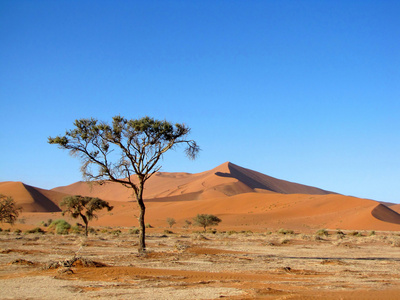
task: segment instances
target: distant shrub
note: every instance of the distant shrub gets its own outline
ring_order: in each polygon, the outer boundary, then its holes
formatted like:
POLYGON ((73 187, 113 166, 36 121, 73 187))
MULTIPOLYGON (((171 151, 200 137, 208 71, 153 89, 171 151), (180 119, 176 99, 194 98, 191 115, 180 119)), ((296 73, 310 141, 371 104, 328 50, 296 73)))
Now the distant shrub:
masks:
POLYGON ((173 218, 167 218, 166 221, 168 224, 171 229, 172 227, 172 226, 176 224, 176 220, 173 218))
POLYGON ((42 221, 41 224, 42 225, 45 227, 51 226, 49 225, 54 221, 50 218, 46 221, 42 221))
POLYGON ((228 231, 227 232, 228 235, 236 234, 239 232, 232 230, 228 231))
POLYGON ((278 232, 280 234, 285 234, 283 235, 290 234, 294 234, 294 231, 293 230, 283 229, 279 229, 278 232))
POLYGON ((30 230, 25 231, 25 234, 43 234, 46 232, 39 227, 35 227, 37 228, 34 228, 30 230))
POLYGON ((206 233, 207 231, 207 233, 216 234, 217 232, 217 230, 213 228, 209 228, 211 229, 207 229, 206 233))
POLYGON ((351 236, 355 236, 359 237, 363 236, 361 232, 355 231, 353 231, 347 234, 351 236))
POLYGON ((215 226, 219 224, 221 221, 221 219, 214 215, 210 214, 198 214, 197 216, 193 218, 194 223, 196 226, 200 226, 204 228, 204 232, 206 232, 207 227, 211 226, 215 226))
POLYGON ((373 230, 369 232, 369 236, 374 236, 376 234, 374 230, 373 230))
POLYGON ((164 232, 162 233, 167 234, 172 234, 175 232, 168 230, 164 230, 164 232))
POLYGON ((84 230, 80 227, 76 225, 72 226, 70 231, 73 233, 78 234, 82 233, 83 231, 84 230))
POLYGON ((145 225, 146 228, 154 228, 151 224, 147 223, 145 225))
POLYGON ((140 230, 137 228, 131 228, 133 229, 129 229, 128 233, 131 234, 135 234, 135 235, 139 234, 140 230))
POLYGON ((59 220, 51 221, 53 222, 49 225, 49 229, 52 230, 54 230, 56 234, 64 235, 69 233, 70 228, 71 230, 71 226, 69 223, 62 219, 57 219, 59 220))
POLYGON ((22 232, 20 229, 16 229, 15 228, 14 233, 19 234, 22 232))
POLYGON ((121 230, 117 229, 116 230, 112 230, 110 233, 114 235, 118 236, 122 233, 121 230))
POLYGON ((185 223, 184 227, 187 228, 189 228, 192 224, 193 223, 189 220, 186 220, 184 221, 185 223))
POLYGON ((321 236, 328 236, 329 234, 327 230, 325 229, 321 229, 317 231, 316 234, 316 235, 321 236))
POLYGON ((337 230, 336 234, 341 236, 345 236, 345 233, 343 231, 339 230, 337 230))

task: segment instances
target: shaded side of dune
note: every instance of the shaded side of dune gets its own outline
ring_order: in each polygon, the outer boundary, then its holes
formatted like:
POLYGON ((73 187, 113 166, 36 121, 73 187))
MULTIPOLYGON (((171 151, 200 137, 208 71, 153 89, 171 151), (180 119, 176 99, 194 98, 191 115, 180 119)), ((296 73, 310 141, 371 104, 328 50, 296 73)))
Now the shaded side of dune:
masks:
POLYGON ((231 177, 236 179, 242 182, 248 186, 253 190, 258 189, 266 190, 278 193, 287 194, 310 194, 315 195, 336 194, 336 193, 313 187, 278 179, 264 174, 241 167, 231 163, 228 163, 229 173, 217 172, 216 171, 215 175, 223 177, 231 177))
POLYGON ((371 212, 372 216, 379 220, 386 222, 387 222, 400 225, 400 214, 394 211, 386 206, 382 204, 378 204, 371 212))
POLYGON ((61 210, 56 204, 40 192, 35 188, 31 186, 24 184, 23 185, 25 188, 29 193, 33 199, 35 204, 34 206, 36 211, 39 212, 60 212, 61 210))

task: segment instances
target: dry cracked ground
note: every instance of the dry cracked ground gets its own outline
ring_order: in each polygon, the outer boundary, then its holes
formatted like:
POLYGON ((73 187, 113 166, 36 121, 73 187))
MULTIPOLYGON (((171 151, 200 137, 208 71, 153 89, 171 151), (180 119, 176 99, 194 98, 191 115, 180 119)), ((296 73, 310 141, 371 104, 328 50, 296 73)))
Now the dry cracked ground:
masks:
POLYGON ((185 231, 167 234, 152 232, 147 237, 148 252, 140 256, 137 251, 137 236, 120 229, 94 234, 87 238, 79 235, 28 234, 11 232, 0 232, 0 295, 1 299, 162 299, 376 299, 400 299, 400 237, 394 233, 381 232, 371 235, 365 232, 360 236, 338 234, 334 232, 327 235, 236 232, 196 233, 185 231))

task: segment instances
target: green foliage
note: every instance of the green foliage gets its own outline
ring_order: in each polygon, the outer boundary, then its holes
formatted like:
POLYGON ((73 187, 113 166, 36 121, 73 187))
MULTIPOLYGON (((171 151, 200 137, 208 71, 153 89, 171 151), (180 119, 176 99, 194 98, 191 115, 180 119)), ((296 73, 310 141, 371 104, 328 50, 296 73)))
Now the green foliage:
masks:
POLYGON ((171 229, 172 227, 172 226, 176 224, 176 222, 174 218, 167 218, 166 221, 168 224, 171 229))
POLYGON ((71 230, 71 233, 79 234, 82 233, 82 228, 80 226, 76 225, 74 225, 73 227, 72 225, 70 232, 71 230))
POLYGON ((198 214, 197 216, 193 218, 194 224, 194 225, 199 226, 204 228, 204 232, 206 232, 206 228, 210 226, 216 226, 222 221, 217 216, 209 214, 198 214))
POLYGON ((54 230, 56 234, 64 235, 69 233, 71 226, 69 223, 62 219, 59 219, 52 222, 49 227, 49 230, 54 230))
POLYGON ((81 217, 85 225, 85 235, 88 236, 88 226, 89 220, 92 220, 93 218, 97 218, 97 216, 94 212, 105 208, 109 211, 113 209, 113 207, 109 205, 109 203, 105 201, 98 198, 78 196, 76 196, 68 196, 64 198, 60 205, 63 209, 62 215, 68 214, 75 218, 81 217))
POLYGON ((14 201, 12 197, 0 194, 0 222, 8 223, 12 225, 14 224, 17 219, 22 208, 16 206, 16 204, 14 201))
POLYGON ((49 137, 48 142, 52 144, 56 144, 62 149, 70 150, 75 155, 82 159, 82 170, 84 177, 90 180, 111 180, 122 183, 133 184, 129 178, 132 173, 149 177, 158 170, 157 163, 164 153, 177 144, 187 144, 186 154, 193 159, 200 150, 195 141, 185 139, 191 130, 183 124, 172 124, 168 122, 147 117, 129 120, 120 116, 114 116, 111 125, 93 118, 76 120, 74 124, 75 128, 66 132, 65 136, 49 137), (119 155, 112 164, 109 159, 112 152, 119 155), (92 172, 91 165, 99 167, 97 172, 92 172), (127 178, 124 180, 118 178, 127 178))

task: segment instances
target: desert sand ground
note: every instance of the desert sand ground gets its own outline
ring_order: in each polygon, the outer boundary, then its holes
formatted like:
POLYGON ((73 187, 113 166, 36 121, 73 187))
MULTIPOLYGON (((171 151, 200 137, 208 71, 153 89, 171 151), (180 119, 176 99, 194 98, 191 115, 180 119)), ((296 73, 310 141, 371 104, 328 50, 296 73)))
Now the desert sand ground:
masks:
POLYGON ((0 234, 0 281, 1 299, 152 299, 366 299, 400 299, 400 236, 394 232, 362 232, 360 237, 349 231, 343 235, 331 230, 328 236, 315 234, 266 232, 223 232, 209 233, 195 232, 196 228, 149 229, 147 237, 147 254, 139 255, 137 251, 137 235, 130 233, 127 228, 104 227, 98 229, 87 238, 78 234, 60 235, 48 234, 27 234, 3 230, 0 234), (79 258, 73 266, 61 266, 61 261, 66 265, 74 258, 79 258), (91 261, 99 266, 84 266, 91 261), (168 233, 163 231, 170 230, 174 233, 168 233))

